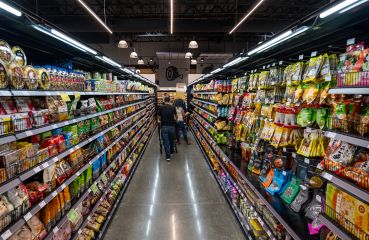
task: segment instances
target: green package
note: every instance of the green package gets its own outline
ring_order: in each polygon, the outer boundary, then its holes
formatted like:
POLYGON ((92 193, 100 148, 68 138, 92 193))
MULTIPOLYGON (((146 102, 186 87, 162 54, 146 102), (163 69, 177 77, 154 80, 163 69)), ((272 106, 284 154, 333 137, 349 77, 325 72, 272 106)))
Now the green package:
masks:
POLYGON ((84 174, 81 174, 78 179, 79 179, 79 192, 81 192, 81 193, 85 191, 85 179, 84 174))
POLYGON ((96 130, 99 126, 98 122, 98 118, 96 117, 92 118, 90 120, 90 127, 92 131, 96 130))
POLYGON ((88 120, 84 120, 83 123, 84 132, 87 134, 91 132, 91 130, 90 119, 86 119, 88 120))
POLYGON ((85 181, 85 185, 87 186, 91 185, 92 181, 92 164, 90 167, 85 170, 83 174, 84 174, 85 181))
POLYGON ((69 186, 71 200, 73 200, 79 197, 79 177, 77 177, 69 186))
POLYGON ((294 199, 298 193, 300 189, 301 179, 296 178, 296 176, 293 176, 291 181, 288 184, 288 185, 283 193, 281 197, 287 204, 290 204, 294 199))

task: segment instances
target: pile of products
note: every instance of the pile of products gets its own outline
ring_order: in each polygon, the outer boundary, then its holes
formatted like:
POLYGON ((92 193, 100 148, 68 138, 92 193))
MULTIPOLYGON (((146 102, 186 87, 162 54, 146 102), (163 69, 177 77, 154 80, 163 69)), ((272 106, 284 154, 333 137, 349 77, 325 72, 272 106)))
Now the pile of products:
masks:
POLYGON ((118 81, 117 77, 113 77, 111 73, 101 73, 97 72, 91 73, 79 70, 68 68, 68 69, 56 66, 47 65, 43 66, 37 66, 27 65, 27 58, 25 53, 20 46, 11 46, 5 41, 0 39, 0 89, 8 88, 15 89, 25 89, 34 90, 38 89, 47 90, 66 90, 96 92, 111 92, 140 91, 147 92, 153 89, 145 85, 140 82, 127 80, 125 81, 118 81))

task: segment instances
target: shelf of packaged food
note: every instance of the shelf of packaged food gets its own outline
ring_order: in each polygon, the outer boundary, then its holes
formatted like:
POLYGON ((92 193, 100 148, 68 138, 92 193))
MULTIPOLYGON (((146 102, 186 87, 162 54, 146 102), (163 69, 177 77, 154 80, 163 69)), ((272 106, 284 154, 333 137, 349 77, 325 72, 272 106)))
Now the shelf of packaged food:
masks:
POLYGON ((330 221, 328 217, 323 214, 320 214, 319 217, 319 219, 321 222, 323 224, 329 229, 333 232, 342 240, 351 240, 355 238, 351 236, 350 235, 350 234, 346 232, 339 226, 335 224, 331 221, 330 221))
POLYGON ((16 137, 14 135, 10 135, 8 136, 0 137, 0 145, 8 143, 15 141, 16 141, 16 137))
MULTIPOLYGON (((117 142, 121 140, 125 134, 123 133, 122 135, 106 148, 92 159, 84 166, 80 169, 57 188, 39 203, 33 207, 9 228, 1 234, 1 240, 5 240, 8 238, 20 228, 24 225, 24 223, 30 219, 36 214, 48 203, 71 183, 78 177, 88 168, 100 157, 116 144, 117 142)), ((137 122, 131 127, 125 131, 126 134, 142 121, 147 119, 143 119, 137 122)), ((130 143, 132 143, 133 139, 136 135, 136 133, 131 139, 130 143)), ((111 166, 104 171, 107 172, 111 166)), ((100 179, 102 175, 101 175, 96 181, 100 179)), ((126 145, 125 149, 130 145, 126 145)), ((143 129, 141 127, 139 131, 143 129)))
POLYGON ((334 175, 334 174, 327 172, 323 172, 321 175, 323 178, 333 183, 349 193, 354 195, 359 198, 365 202, 369 202, 369 192, 362 189, 360 187, 340 178, 340 177, 334 175))
POLYGON ((122 199, 131 180, 137 168, 142 157, 145 152, 148 145, 152 137, 153 133, 155 129, 153 130, 152 130, 146 142, 144 147, 134 165, 129 175, 129 176, 125 182, 116 201, 113 206, 113 207, 102 228, 97 238, 97 240, 103 239, 104 236, 111 222, 112 217, 115 215, 116 210, 122 199))
POLYGON ((23 181, 34 175, 53 164, 58 161, 67 156, 71 153, 84 146, 101 136, 107 132, 120 125, 131 119, 135 116, 138 115, 144 111, 146 110, 144 109, 140 109, 142 110, 139 110, 135 113, 119 122, 108 128, 103 131, 102 131, 87 139, 80 143, 50 159, 30 169, 23 173, 19 176, 20 180, 23 181))
POLYGON ((198 108, 205 112, 211 116, 215 118, 218 118, 216 114, 212 112, 211 112, 207 109, 196 104, 191 102, 191 103, 193 106, 198 108))
POLYGON ((203 91, 194 91, 195 95, 196 93, 201 94, 210 94, 210 95, 214 94, 218 94, 218 92, 216 91, 205 90, 203 91))
MULTIPOLYGON (((74 240, 78 238, 78 237, 81 233, 84 227, 86 227, 86 226, 91 218, 90 215, 94 213, 101 202, 104 198, 108 191, 105 191, 99 199, 94 205, 94 207, 90 210, 89 215, 83 222, 77 231, 72 238, 72 240, 74 240)), ((130 158, 137 148, 144 134, 142 134, 141 138, 135 143, 135 147, 132 149, 130 153, 126 158, 121 167, 119 171, 116 173, 118 173, 123 169, 125 161, 130 158)), ((114 178, 107 184, 107 186, 111 186, 111 183, 114 182, 114 181, 118 175, 119 174, 116 174, 114 178)), ((131 173, 132 172, 128 173, 131 174, 131 173)), ((99 175, 102 176, 102 175, 103 174, 99 175)), ((96 181, 97 182, 98 178, 96 181)))
POLYGON ((364 87, 360 87, 356 88, 333 88, 329 89, 329 94, 348 94, 357 95, 355 94, 362 95, 369 95, 369 87, 363 88, 364 87))
POLYGON ((369 148, 369 139, 365 139, 358 136, 354 136, 348 135, 341 133, 335 132, 330 130, 325 132, 325 136, 329 138, 332 138, 346 142, 351 144, 354 145, 366 148, 369 148))
POLYGON ((147 92, 90 92, 78 91, 58 90, 44 90, 40 91, 34 90, 10 90, 11 94, 10 96, 55 96, 63 94, 72 95, 84 95, 88 96, 109 95, 137 95, 150 94, 147 92))
POLYGON ((124 105, 119 107, 104 111, 92 114, 61 122, 53 124, 48 125, 43 127, 33 129, 24 131, 16 134, 15 136, 17 140, 18 140, 35 135, 45 132, 49 131, 66 126, 72 124, 76 123, 89 119, 120 110, 143 103, 145 103, 145 99, 136 102, 124 105))
MULTIPOLYGON (((243 231, 248 238, 250 240, 254 238, 250 235, 249 231, 251 231, 251 229, 247 222, 244 220, 242 215, 239 211, 238 209, 232 202, 229 198, 220 180, 214 171, 210 163, 209 158, 205 152, 193 128, 193 126, 190 126, 196 141, 205 159, 218 184, 222 190, 223 194, 231 208, 233 209, 235 215, 241 226, 243 231)), ((227 174, 229 174, 228 173, 221 164, 219 164, 227 174)), ((207 145, 209 146, 208 142, 206 140, 207 145)))
MULTIPOLYGON (((266 233, 271 239, 276 240, 275 236, 272 233, 272 232, 261 217, 254 208, 251 203, 247 200, 248 205, 250 205, 250 209, 255 213, 257 219, 261 225, 264 229, 266 233)), ((214 141, 210 135, 206 136, 213 141, 213 144, 210 144, 205 136, 205 138, 204 138, 206 143, 209 147, 209 149, 212 149, 214 153, 217 152, 214 146, 217 146, 216 142, 214 141)), ((215 155, 219 164, 222 168, 225 173, 229 176, 231 176, 226 168, 223 164, 224 159, 224 157, 222 162, 219 158, 219 156, 215 155)), ((233 181, 234 185, 243 198, 246 200, 245 196, 243 192, 239 187, 238 184, 233 181)), ((206 129, 201 125, 198 121, 199 126, 201 126, 205 131, 206 129)), ((198 129, 195 127, 198 132, 201 134, 202 134, 200 130, 199 132, 198 129)), ((250 227, 249 227, 250 229, 252 228, 250 227)))
POLYGON ((214 124, 210 122, 200 114, 196 111, 192 112, 196 114, 195 115, 199 116, 200 117, 207 123, 208 123, 208 126, 216 131, 218 130, 212 125, 214 124))
POLYGON ((240 177, 239 181, 247 185, 261 200, 264 204, 274 216, 284 227, 291 237, 296 240, 309 239, 308 223, 306 218, 298 213, 294 212, 288 205, 284 203, 282 199, 276 196, 270 195, 261 184, 257 175, 251 173, 246 169, 245 171, 241 171, 239 167, 236 166, 234 162, 240 162, 240 159, 230 159, 228 155, 220 148, 219 149, 222 156, 220 156, 225 164, 230 164, 240 177))
MULTIPOLYGON (((91 186, 95 184, 99 181, 100 181, 102 176, 106 174, 117 161, 117 160, 122 153, 131 145, 134 139, 138 132, 140 132, 144 126, 142 126, 135 135, 131 137, 131 139, 120 152, 117 156, 109 165, 99 176, 91 185, 82 195, 78 200, 76 203, 75 202, 71 208, 72 209, 73 209, 83 202, 87 197, 92 190, 91 191, 91 186)), ((67 212, 63 217, 56 225, 48 234, 44 239, 45 240, 51 240, 55 233, 57 233, 59 229, 63 226, 68 219, 67 212)), ((109 146, 109 149, 114 145, 117 143, 114 143, 109 146)), ((127 133, 133 128, 130 128, 130 129, 125 132, 127 133)), ((122 134, 122 138, 123 136, 125 134, 122 134)), ((105 153, 107 150, 103 152, 105 153)), ((99 154, 100 156, 103 154, 99 154)), ((96 160, 98 159, 97 157, 96 160)))
POLYGON ((213 105, 214 106, 218 106, 218 103, 212 102, 210 100, 200 99, 202 98, 197 98, 195 97, 194 99, 199 102, 206 104, 213 105))

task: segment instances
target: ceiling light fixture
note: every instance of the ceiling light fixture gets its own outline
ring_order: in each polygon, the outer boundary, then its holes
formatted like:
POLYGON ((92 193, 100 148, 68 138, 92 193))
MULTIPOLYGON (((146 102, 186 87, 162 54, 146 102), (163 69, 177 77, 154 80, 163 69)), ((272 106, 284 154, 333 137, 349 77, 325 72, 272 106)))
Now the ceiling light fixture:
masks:
POLYGON ((118 48, 128 48, 128 43, 124 40, 120 40, 118 44, 118 48))
POLYGON ((85 4, 82 0, 77 0, 96 20, 111 34, 113 33, 111 29, 94 13, 88 6, 89 5, 85 4))
POLYGON ((138 61, 138 65, 144 65, 144 60, 140 58, 138 61))
POLYGON ((332 14, 345 8, 358 1, 359 0, 346 0, 324 11, 319 15, 321 19, 327 17, 332 14))
POLYGON ((196 65, 197 64, 197 60, 196 59, 192 59, 191 61, 191 65, 196 65))
POLYGON ((252 54, 264 51, 270 48, 287 40, 308 30, 310 28, 306 26, 304 26, 299 28, 294 31, 293 30, 289 30, 277 36, 262 44, 256 48, 252 50, 247 53, 248 55, 252 55, 252 54))
POLYGON ((203 61, 204 63, 204 57, 203 57, 200 59, 202 63, 203 61))
POLYGON ((254 7, 253 9, 246 14, 244 18, 242 18, 242 20, 238 23, 237 24, 229 33, 230 34, 232 34, 246 19, 261 5, 264 1, 265 0, 260 0, 254 7))
POLYGON ((191 40, 193 41, 190 41, 189 46, 190 49, 193 49, 198 48, 198 44, 195 40, 191 40))
POLYGON ((185 58, 192 58, 192 53, 191 52, 187 52, 185 55, 185 58))
POLYGON ((0 1, 0 8, 1 8, 9 12, 9 13, 13 13, 12 14, 19 17, 22 16, 22 12, 21 12, 18 10, 14 8, 9 5, 8 5, 2 1, 0 1))
POLYGON ((174 25, 173 27, 174 21, 174 6, 172 5, 174 5, 173 1, 175 0, 170 0, 170 34, 173 34, 174 25))
POLYGON ((148 61, 152 62, 153 60, 153 58, 149 58, 151 59, 148 61))
POLYGON ((138 58, 138 54, 135 52, 135 48, 132 53, 131 51, 130 58, 138 58))
POLYGON ((369 0, 363 0, 361 1, 360 1, 344 9, 339 12, 339 14, 343 13, 352 9, 368 1, 369 0))

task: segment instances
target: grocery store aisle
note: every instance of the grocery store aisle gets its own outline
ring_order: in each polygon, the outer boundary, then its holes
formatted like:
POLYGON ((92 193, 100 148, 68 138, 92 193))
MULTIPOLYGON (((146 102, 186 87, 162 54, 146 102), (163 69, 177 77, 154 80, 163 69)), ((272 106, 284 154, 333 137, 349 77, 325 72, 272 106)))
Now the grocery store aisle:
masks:
POLYGON ((169 163, 165 161, 164 154, 160 155, 157 132, 153 137, 142 159, 108 230, 105 239, 110 240, 141 240, 145 239, 156 240, 199 240, 203 239, 222 240, 235 240, 244 239, 242 231, 228 204, 225 199, 195 141, 190 134, 193 144, 189 146, 182 144, 178 146, 178 152, 169 163))

